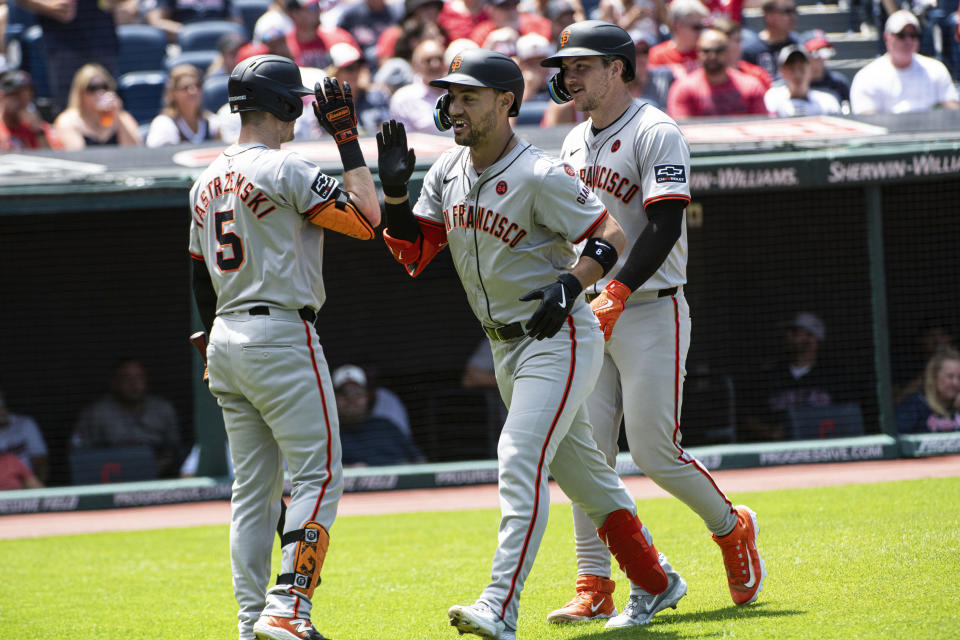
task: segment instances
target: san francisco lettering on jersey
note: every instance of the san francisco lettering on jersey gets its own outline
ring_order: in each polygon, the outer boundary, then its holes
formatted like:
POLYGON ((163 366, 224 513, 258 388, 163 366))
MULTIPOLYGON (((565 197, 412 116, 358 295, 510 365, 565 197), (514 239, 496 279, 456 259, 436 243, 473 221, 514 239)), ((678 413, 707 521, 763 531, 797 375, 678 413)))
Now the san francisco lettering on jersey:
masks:
POLYGON ((622 176, 616 171, 604 166, 592 165, 580 169, 581 180, 588 186, 596 190, 604 190, 612 194, 626 204, 630 202, 639 190, 638 186, 634 184, 626 177, 622 176))
POLYGON ((456 227, 462 228, 475 229, 491 234, 512 248, 527 234, 526 230, 494 210, 460 203, 442 211, 447 232, 456 227))
POLYGON ((233 193, 260 219, 277 208, 271 203, 260 212, 260 206, 271 201, 264 193, 241 173, 234 171, 229 171, 222 176, 218 176, 209 181, 199 192, 199 201, 195 206, 195 218, 199 227, 203 228, 203 222, 211 202, 224 194, 233 193))

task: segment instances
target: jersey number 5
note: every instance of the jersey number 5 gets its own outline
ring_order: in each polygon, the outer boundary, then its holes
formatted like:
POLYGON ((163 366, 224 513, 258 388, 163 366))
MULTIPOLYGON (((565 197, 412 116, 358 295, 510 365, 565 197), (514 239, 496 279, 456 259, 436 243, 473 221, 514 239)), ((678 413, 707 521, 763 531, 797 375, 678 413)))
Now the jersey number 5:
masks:
POLYGON ((242 265, 244 258, 243 244, 240 237, 232 231, 225 231, 224 227, 230 225, 234 220, 234 210, 229 210, 215 212, 215 228, 217 238, 220 244, 220 249, 216 252, 217 264, 221 272, 234 271, 242 265), (228 247, 229 255, 225 252, 228 247))

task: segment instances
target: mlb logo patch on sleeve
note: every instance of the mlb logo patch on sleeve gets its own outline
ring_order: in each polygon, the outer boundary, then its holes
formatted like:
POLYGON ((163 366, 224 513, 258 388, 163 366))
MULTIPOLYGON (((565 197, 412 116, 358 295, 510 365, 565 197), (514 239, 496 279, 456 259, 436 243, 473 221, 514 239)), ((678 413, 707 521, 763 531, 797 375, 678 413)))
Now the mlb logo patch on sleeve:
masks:
POLYGON ((685 169, 683 165, 670 164, 654 165, 656 182, 659 183, 667 182, 686 183, 685 169))

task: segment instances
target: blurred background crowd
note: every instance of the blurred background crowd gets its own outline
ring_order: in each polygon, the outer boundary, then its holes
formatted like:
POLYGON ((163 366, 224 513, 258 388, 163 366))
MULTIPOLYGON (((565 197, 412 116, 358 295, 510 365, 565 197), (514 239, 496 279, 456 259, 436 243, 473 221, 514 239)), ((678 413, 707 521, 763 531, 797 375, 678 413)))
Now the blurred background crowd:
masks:
MULTIPOLYGON (((362 129, 369 135, 387 117, 403 121, 410 130, 435 133, 431 115, 439 92, 426 83, 443 74, 456 53, 466 47, 482 46, 514 56, 528 80, 517 124, 548 126, 573 122, 579 117, 570 105, 552 105, 545 88, 549 73, 538 61, 554 52, 560 32, 573 21, 593 18, 619 23, 635 38, 637 61, 636 93, 679 119, 707 116, 763 114, 774 116, 920 112, 935 108, 957 108, 957 1, 949 0, 838 0, 837 4, 787 0, 447 0, 0 0, 0 94, 3 116, 0 126, 0 151, 27 148, 81 149, 89 145, 157 146, 219 140, 231 143, 239 133, 239 118, 226 107, 226 80, 235 63, 254 54, 272 53, 290 57, 302 67, 308 87, 330 74, 352 84, 362 129)), ((295 133, 298 141, 322 138, 308 108, 295 133)))

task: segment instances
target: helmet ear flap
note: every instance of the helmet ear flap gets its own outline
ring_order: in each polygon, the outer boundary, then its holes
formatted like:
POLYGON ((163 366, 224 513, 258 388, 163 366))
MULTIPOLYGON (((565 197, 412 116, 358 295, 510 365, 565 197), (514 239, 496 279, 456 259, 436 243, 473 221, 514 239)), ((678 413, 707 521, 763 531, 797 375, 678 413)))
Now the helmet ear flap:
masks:
POLYGON ((564 75, 563 68, 547 82, 548 93, 553 101, 558 104, 563 104, 572 100, 572 97, 565 87, 564 75))
POLYGON ((434 122, 438 130, 443 131, 449 130, 453 125, 452 121, 449 114, 450 94, 445 92, 437 101, 434 113, 434 122))

